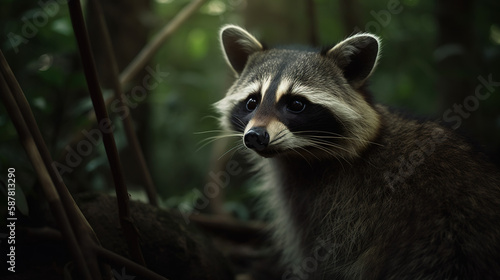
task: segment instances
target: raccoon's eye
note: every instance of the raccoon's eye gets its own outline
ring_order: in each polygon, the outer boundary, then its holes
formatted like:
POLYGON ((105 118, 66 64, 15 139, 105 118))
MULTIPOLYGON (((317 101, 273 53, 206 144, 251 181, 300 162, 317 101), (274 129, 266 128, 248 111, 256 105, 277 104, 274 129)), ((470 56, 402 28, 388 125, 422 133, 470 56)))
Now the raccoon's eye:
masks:
POLYGON ((293 113, 300 113, 304 110, 306 106, 305 102, 298 100, 293 100, 287 104, 287 110, 293 113))
POLYGON ((257 108, 258 104, 258 101, 256 97, 249 97, 246 104, 246 109, 249 111, 253 111, 257 108))

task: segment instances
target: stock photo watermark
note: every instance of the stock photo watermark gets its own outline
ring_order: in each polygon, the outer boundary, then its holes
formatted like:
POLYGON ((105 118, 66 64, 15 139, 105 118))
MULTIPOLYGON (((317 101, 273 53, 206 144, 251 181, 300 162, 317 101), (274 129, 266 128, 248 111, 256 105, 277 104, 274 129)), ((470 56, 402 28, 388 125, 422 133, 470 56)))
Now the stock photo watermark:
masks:
POLYGON ((38 9, 31 13, 30 17, 23 16, 20 20, 24 23, 21 28, 20 33, 8 32, 7 37, 12 47, 16 54, 19 52, 19 48, 22 44, 26 44, 39 33, 40 28, 42 28, 48 24, 51 18, 55 17, 61 9, 60 5, 66 5, 68 0, 52 0, 44 1, 40 0, 36 3, 38 4, 38 9))
MULTIPOLYGON (((385 179, 392 190, 394 190, 397 183, 401 184, 414 173, 417 168, 425 162, 425 160, 435 152, 436 146, 446 140, 446 132, 441 128, 437 128, 433 130, 430 138, 424 141, 414 141, 417 148, 411 152, 408 156, 402 155, 397 159, 398 163, 398 170, 395 172, 386 171, 384 174, 385 179)), ((480 76, 476 77, 479 82, 475 88, 474 94, 468 96, 459 104, 455 103, 443 113, 442 120, 450 125, 453 130, 457 129, 462 125, 463 121, 471 116, 473 112, 479 109, 481 101, 487 100, 500 84, 499 82, 493 80, 492 74, 488 74, 487 78, 480 76)))
POLYGON ((284 272, 281 279, 284 280, 302 280, 309 279, 318 269, 319 264, 327 261, 331 258, 335 256, 336 249, 340 247, 339 245, 331 242, 320 239, 318 239, 316 243, 317 244, 312 251, 310 256, 303 258, 300 264, 294 266, 289 268, 288 270, 284 272))
POLYGON ((15 198, 16 190, 16 177, 14 168, 7 168, 7 214, 6 221, 7 233, 5 237, 7 237, 7 251, 6 258, 8 266, 8 271, 15 272, 16 264, 16 224, 17 220, 16 213, 16 202, 15 198))
POLYGON ((213 181, 206 183, 203 189, 203 193, 194 187, 191 191, 194 195, 190 202, 184 202, 179 205, 178 209, 187 225, 190 223, 189 217, 192 215, 196 215, 200 213, 200 211, 206 209, 210 203, 210 199, 217 197, 220 193, 221 189, 226 188, 229 184, 232 176, 238 176, 244 169, 239 165, 237 161, 233 160, 229 160, 226 164, 225 169, 218 172, 217 173, 212 171, 208 174, 213 181))
POLYGON ((370 15, 375 19, 370 21, 365 24, 364 29, 362 29, 358 26, 355 27, 355 33, 363 32, 380 33, 381 29, 387 27, 391 21, 393 15, 396 15, 402 12, 404 8, 402 4, 401 4, 399 0, 389 0, 385 9, 377 11, 374 10, 370 11, 370 15))
POLYGON ((392 190, 395 190, 395 186, 399 183, 404 183, 404 181, 414 173, 418 166, 424 163, 425 159, 430 156, 435 152, 437 145, 445 141, 447 136, 443 128, 436 128, 431 132, 431 137, 427 139, 422 141, 418 140, 415 141, 415 145, 417 148, 407 155, 402 155, 397 159, 398 165, 397 163, 398 168, 397 172, 390 172, 388 171, 384 173, 385 179, 392 190))
POLYGON ((482 75, 478 77, 479 84, 476 86, 474 94, 466 97, 461 104, 453 104, 452 108, 448 109, 443 114, 443 120, 448 123, 453 123, 452 128, 457 130, 462 124, 463 120, 469 118, 472 112, 476 111, 479 107, 481 101, 488 99, 495 90, 496 87, 500 86, 500 82, 493 81, 492 74, 489 74, 486 80, 482 75))
MULTIPOLYGON (((52 168, 61 174, 70 173, 82 163, 83 159, 91 154, 96 146, 100 143, 103 135, 103 133, 113 133, 116 127, 112 123, 110 119, 103 119, 98 123, 98 127, 88 131, 84 129, 81 132, 84 138, 75 145, 75 148, 68 146, 66 147, 67 153, 63 163, 55 161, 52 164, 52 168)), ((139 103, 146 99, 148 91, 154 90, 165 78, 169 76, 169 72, 164 72, 160 70, 159 65, 154 69, 148 66, 144 69, 149 73, 142 78, 142 84, 134 87, 130 90, 130 93, 125 95, 122 103, 118 100, 114 100, 110 105, 110 110, 113 114, 117 114, 119 119, 122 120, 128 116, 131 108, 133 109, 137 107, 139 103)))

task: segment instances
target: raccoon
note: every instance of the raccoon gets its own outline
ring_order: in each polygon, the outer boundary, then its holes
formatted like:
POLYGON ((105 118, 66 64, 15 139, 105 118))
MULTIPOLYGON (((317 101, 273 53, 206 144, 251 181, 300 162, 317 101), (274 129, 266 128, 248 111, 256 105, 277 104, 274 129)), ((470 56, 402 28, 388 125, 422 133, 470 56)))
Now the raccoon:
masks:
POLYGON ((262 179, 260 191, 271 219, 274 242, 286 267, 281 279, 500 279, 500 171, 482 154, 477 152, 460 136, 450 129, 435 122, 413 120, 373 101, 366 84, 378 61, 381 46, 379 37, 367 33, 355 34, 332 47, 321 50, 282 47, 268 48, 241 27, 231 25, 221 28, 220 37, 225 58, 237 77, 224 98, 215 104, 222 117, 220 121, 223 128, 240 137, 262 179))

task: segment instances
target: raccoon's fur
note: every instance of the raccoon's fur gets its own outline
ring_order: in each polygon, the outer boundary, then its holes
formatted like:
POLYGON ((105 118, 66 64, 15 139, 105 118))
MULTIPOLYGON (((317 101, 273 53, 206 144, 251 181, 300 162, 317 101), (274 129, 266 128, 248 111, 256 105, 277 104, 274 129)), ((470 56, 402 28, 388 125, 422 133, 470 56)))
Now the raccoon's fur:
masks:
POLYGON ((433 122, 421 122, 403 117, 384 106, 373 104, 364 84, 376 65, 380 48, 380 40, 372 34, 358 34, 348 38, 331 48, 320 51, 283 48, 268 49, 242 28, 230 25, 221 29, 221 41, 225 56, 237 78, 225 97, 215 105, 222 114, 222 127, 239 134, 262 173, 262 192, 272 219, 275 242, 287 267, 282 279, 500 279, 500 172, 453 131, 433 122))

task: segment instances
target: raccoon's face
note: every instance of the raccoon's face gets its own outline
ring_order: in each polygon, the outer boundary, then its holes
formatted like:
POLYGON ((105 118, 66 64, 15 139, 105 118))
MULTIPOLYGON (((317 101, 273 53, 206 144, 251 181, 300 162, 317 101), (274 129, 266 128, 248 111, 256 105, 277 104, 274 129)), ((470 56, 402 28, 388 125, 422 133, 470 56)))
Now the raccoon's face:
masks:
POLYGON ((265 49, 260 42, 242 28, 235 26, 225 26, 221 32, 221 42, 227 61, 237 75, 237 79, 224 98, 216 104, 222 115, 221 123, 224 128, 240 132, 245 146, 265 157, 274 157, 295 155, 305 158, 331 157, 349 159, 356 157, 376 136, 380 125, 378 114, 367 101, 366 95, 362 91, 363 85, 375 66, 379 50, 379 39, 371 34, 356 35, 343 41, 332 48, 322 51, 283 49, 265 49))

